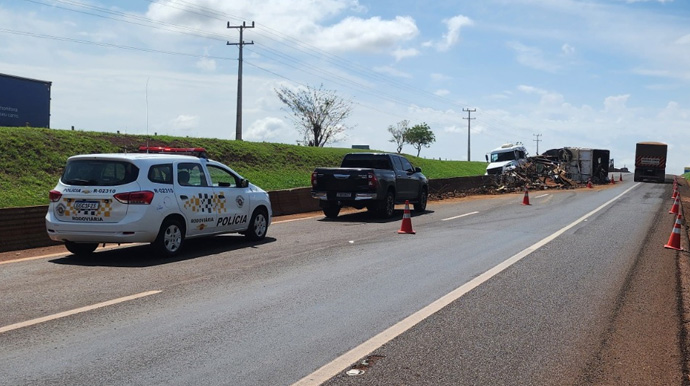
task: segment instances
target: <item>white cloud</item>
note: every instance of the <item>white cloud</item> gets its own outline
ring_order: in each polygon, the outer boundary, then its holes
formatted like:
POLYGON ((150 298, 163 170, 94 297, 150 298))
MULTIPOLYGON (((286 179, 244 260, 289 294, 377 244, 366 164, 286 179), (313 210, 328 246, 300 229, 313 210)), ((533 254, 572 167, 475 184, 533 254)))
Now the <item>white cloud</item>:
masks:
POLYGON ((626 104, 630 96, 629 93, 625 95, 611 96, 605 98, 604 105, 604 112, 618 112, 622 111, 626 109, 626 104))
POLYGON ((531 86, 524 85, 520 85, 516 88, 520 91, 529 94, 538 94, 542 95, 547 94, 547 91, 542 89, 531 86))
POLYGON ((439 89, 434 92, 435 95, 444 97, 445 96, 449 95, 451 93, 449 90, 445 89, 439 89))
POLYGON ((690 45, 690 34, 686 34, 676 40, 674 43, 680 45, 690 45))
POLYGON ((460 39, 460 31, 462 27, 471 26, 475 23, 471 19, 462 15, 458 15, 448 19, 442 21, 447 25, 447 31, 442 37, 441 41, 436 44, 436 49, 443 52, 449 50, 450 48, 458 43, 460 39))
POLYGON ((420 54, 419 50, 413 48, 405 49, 398 48, 393 51, 392 54, 395 57, 396 61, 400 61, 403 59, 416 56, 420 54))
POLYGON ((566 56, 570 56, 574 54, 575 52, 575 48, 572 46, 566 43, 567 44, 563 44, 561 48, 561 52, 566 56))
POLYGON ((196 67, 204 71, 211 72, 215 71, 216 69, 216 61, 207 57, 206 57, 199 59, 196 63, 196 67))
POLYGON ((200 120, 198 116, 188 115, 181 114, 176 117, 172 119, 168 122, 168 127, 175 133, 183 135, 189 134, 190 131, 194 130, 199 128, 199 124, 200 120))
POLYGON ((410 17, 397 16, 392 20, 382 20, 379 16, 368 19, 349 17, 332 26, 320 28, 312 38, 312 44, 327 50, 344 52, 348 51, 369 52, 381 52, 385 50, 389 50, 403 42, 413 39, 419 32, 414 20, 410 17))
MULTIPOLYGON (((261 119, 255 120, 248 129, 243 132, 243 139, 253 141, 257 141, 276 142, 282 140, 284 141, 288 138, 297 138, 297 132, 281 119, 273 117, 267 117, 261 119)), ((291 143, 290 139, 285 142, 291 143)))
POLYGON ((509 42, 507 46, 516 52, 516 60, 521 64, 527 67, 538 70, 555 73, 560 68, 556 63, 552 63, 545 59, 542 50, 536 47, 530 47, 518 42, 509 42))

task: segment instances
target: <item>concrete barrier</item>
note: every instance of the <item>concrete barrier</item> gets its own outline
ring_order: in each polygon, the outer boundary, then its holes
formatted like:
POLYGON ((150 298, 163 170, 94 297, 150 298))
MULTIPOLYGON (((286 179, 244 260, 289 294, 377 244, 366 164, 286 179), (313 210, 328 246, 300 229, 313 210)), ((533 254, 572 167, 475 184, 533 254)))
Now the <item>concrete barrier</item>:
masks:
MULTIPOLYGON (((24 207, 0 209, 0 252, 48 246, 59 244, 49 239, 46 233, 44 217, 47 211, 48 206, 34 206, 32 207, 24 207)), ((274 216, 286 215, 320 210, 318 200, 311 198, 310 187, 283 190, 269 191, 274 216)), ((440 179, 430 180, 430 194, 441 194, 454 191, 458 192, 473 190, 488 184, 489 179, 485 176, 440 179)))

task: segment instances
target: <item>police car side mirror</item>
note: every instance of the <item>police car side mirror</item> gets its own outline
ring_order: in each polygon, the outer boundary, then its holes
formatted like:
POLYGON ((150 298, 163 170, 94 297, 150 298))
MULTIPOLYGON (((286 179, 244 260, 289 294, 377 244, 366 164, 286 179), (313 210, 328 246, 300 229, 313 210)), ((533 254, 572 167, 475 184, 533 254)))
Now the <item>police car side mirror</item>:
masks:
POLYGON ((247 188, 249 185, 249 181, 246 179, 242 179, 240 183, 240 186, 243 188, 247 188))
POLYGON ((415 167, 414 170, 416 173, 421 173, 422 171, 420 167, 415 167))

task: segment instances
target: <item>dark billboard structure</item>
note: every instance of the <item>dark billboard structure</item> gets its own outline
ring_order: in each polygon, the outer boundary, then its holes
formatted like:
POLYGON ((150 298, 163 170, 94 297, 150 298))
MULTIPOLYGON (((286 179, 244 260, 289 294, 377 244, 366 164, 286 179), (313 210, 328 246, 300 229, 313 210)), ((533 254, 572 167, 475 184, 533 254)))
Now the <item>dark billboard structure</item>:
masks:
POLYGON ((52 82, 19 77, 5 74, 0 74, 0 126, 15 127, 24 126, 50 128, 50 112, 51 90, 52 82))

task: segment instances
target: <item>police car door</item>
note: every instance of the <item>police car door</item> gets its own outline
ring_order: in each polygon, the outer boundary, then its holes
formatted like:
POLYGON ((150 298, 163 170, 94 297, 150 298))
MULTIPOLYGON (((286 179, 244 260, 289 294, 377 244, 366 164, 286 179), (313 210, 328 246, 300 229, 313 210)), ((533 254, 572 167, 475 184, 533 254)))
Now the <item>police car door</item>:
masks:
POLYGON ((180 209, 187 220, 187 236, 192 236, 201 234, 212 233, 217 221, 217 216, 215 210, 215 204, 213 200, 214 195, 213 188, 209 185, 207 177, 200 162, 179 162, 176 166, 176 177, 175 186, 176 196, 180 209))
POLYGON ((246 192, 246 188, 241 187, 242 179, 230 170, 213 164, 206 165, 213 186, 215 198, 217 219, 216 225, 219 231, 226 232, 234 232, 244 230, 248 227, 248 220, 249 198, 246 192))

